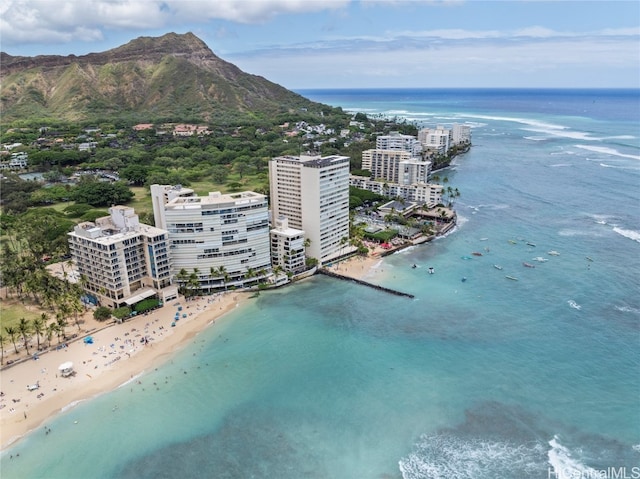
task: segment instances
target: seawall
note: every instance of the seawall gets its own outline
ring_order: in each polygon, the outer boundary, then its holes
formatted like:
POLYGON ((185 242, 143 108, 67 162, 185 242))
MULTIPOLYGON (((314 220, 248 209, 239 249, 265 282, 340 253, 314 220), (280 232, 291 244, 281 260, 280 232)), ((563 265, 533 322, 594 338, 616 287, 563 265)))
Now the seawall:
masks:
POLYGON ((414 298, 415 296, 411 294, 392 289, 377 285, 361 280, 347 276, 341 275, 325 269, 320 267, 316 273, 322 274, 338 279, 349 281, 381 291, 398 296, 401 296, 410 298, 414 298))

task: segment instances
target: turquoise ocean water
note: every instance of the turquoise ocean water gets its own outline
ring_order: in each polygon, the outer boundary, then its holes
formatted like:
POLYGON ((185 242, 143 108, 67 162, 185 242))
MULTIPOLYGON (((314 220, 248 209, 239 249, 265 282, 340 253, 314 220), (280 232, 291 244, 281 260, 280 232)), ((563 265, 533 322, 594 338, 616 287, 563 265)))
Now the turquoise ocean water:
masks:
POLYGON ((412 300, 320 276, 281 290, 264 293, 207 330, 163 366, 116 390, 72 407, 48 423, 52 433, 37 430, 2 453, 2 478, 368 478, 374 479, 612 477, 620 471, 640 477, 640 429, 640 91, 415 90, 301 91, 309 98, 349 110, 396 115, 429 126, 457 122, 472 125, 473 148, 442 173, 462 194, 456 203, 460 226, 445 238, 384 258, 371 280, 416 295, 412 300), (484 254, 463 260, 476 250, 484 254))

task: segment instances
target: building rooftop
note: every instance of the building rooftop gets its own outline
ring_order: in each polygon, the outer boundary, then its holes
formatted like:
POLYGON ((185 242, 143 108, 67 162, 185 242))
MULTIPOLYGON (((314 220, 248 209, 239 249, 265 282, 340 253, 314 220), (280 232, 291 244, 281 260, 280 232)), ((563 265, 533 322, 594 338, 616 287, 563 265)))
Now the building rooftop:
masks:
POLYGON ((249 191, 227 194, 223 194, 219 192, 212 192, 207 196, 181 197, 175 198, 166 204, 166 209, 191 209, 189 208, 197 209, 207 205, 222 205, 229 204, 236 205, 249 204, 255 202, 262 202, 266 199, 265 195, 249 191))

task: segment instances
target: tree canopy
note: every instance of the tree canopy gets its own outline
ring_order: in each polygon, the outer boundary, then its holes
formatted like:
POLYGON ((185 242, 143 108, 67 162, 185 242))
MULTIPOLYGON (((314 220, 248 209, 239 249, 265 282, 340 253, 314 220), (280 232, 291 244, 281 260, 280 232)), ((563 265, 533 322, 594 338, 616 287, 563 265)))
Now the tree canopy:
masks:
POLYGON ((79 203, 85 203, 94 206, 109 206, 117 204, 125 204, 133 198, 134 194, 124 182, 113 182, 115 183, 102 182, 90 177, 81 180, 73 191, 72 199, 79 203))

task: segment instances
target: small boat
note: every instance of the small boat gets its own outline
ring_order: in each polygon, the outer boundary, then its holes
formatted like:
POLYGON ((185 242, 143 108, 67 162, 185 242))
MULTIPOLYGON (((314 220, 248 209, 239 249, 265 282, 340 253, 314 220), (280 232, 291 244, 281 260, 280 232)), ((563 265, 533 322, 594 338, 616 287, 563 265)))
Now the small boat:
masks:
POLYGON ((547 253, 549 255, 555 256, 559 256, 560 254, 560 253, 554 250, 552 250, 547 253))
POLYGON ((546 262, 549 260, 547 259, 539 256, 532 259, 535 261, 540 262, 546 262))
POLYGON ((466 277, 462 277, 461 281, 464 282, 466 282, 467 278, 466 277))
POLYGON ((586 259, 591 262, 595 261, 591 258, 592 257, 587 256, 586 255, 586 259))
POLYGON ((505 278, 515 281, 517 281, 519 280, 515 277, 508 275, 506 275, 505 278))
POLYGON ((435 272, 435 271, 433 267, 429 267, 428 271, 430 275, 431 274, 434 274, 435 272))
POLYGON ((412 266, 413 269, 417 268, 417 266, 418 265, 414 264, 412 266))
POLYGON ((501 270, 504 268, 501 266, 496 264, 492 265, 495 266, 493 267, 499 270, 501 270))
POLYGON ((525 262, 523 262, 523 266, 527 267, 528 268, 535 268, 535 266, 529 263, 525 262))
POLYGON ((482 238, 480 238, 480 241, 486 241, 489 239, 486 237, 482 238))
POLYGON ((530 242, 525 243, 529 246, 535 247, 536 245, 537 244, 530 242))
POLYGON ((508 240, 509 242, 509 243, 513 244, 517 244, 518 243, 514 240, 510 240, 512 239, 508 240))
POLYGON ((475 256, 483 256, 483 254, 479 252, 472 252, 471 254, 475 256))

